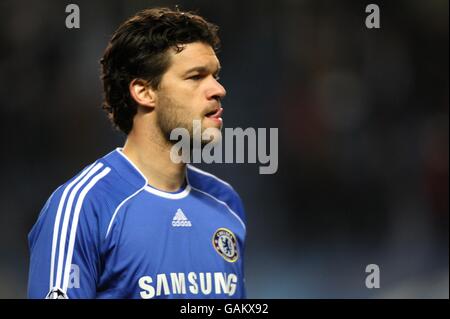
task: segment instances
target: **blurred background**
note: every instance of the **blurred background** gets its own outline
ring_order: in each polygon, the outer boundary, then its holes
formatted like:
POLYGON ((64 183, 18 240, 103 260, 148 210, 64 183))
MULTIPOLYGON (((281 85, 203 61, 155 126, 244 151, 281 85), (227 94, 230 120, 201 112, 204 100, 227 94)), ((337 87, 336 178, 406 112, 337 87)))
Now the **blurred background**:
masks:
POLYGON ((221 27, 222 49, 219 55, 222 64, 221 81, 229 93, 223 102, 225 127, 279 128, 279 168, 275 175, 259 175, 258 164, 216 164, 200 166, 231 183, 242 197, 247 212, 248 228, 246 259, 246 280, 249 298, 449 298, 448 244, 449 240, 449 75, 448 0, 421 1, 417 0, 376 1, 381 10, 381 29, 367 29, 365 25, 367 1, 304 0, 250 1, 234 0, 220 1, 73 1, 81 10, 81 29, 67 29, 65 25, 67 1, 0 0, 0 106, 2 155, 0 161, 0 298, 25 298, 28 273, 27 235, 49 195, 86 165, 124 143, 124 136, 112 128, 101 108, 102 92, 99 77, 99 60, 111 34, 124 19, 146 7, 180 5, 181 10, 194 10, 221 27), (380 289, 368 289, 365 285, 367 264, 377 264, 380 268, 380 289))

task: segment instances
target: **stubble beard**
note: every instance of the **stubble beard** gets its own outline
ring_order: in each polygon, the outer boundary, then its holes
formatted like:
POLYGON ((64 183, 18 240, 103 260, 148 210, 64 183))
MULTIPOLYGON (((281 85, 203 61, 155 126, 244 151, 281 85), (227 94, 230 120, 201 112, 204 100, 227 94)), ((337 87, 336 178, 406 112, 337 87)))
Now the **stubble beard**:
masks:
MULTIPOLYGON (((162 93, 159 97, 159 109, 157 117, 157 126, 164 140, 167 144, 172 146, 178 142, 178 140, 171 140, 170 137, 172 131, 177 128, 184 128, 189 132, 190 140, 190 146, 191 152, 195 144, 194 142, 194 136, 202 136, 202 134, 205 129, 203 126, 203 120, 201 117, 195 118, 192 116, 186 115, 186 111, 182 110, 189 110, 189 107, 186 107, 172 99, 169 95, 162 93), (202 132, 194 132, 193 120, 201 120, 201 128, 202 132)), ((202 150, 205 145, 211 142, 211 139, 205 139, 201 138, 200 146, 202 150)), ((213 144, 217 143, 219 139, 214 139, 213 144)))
MULTIPOLYGON (((157 118, 157 124, 158 128, 162 135, 166 143, 172 145, 176 144, 179 140, 171 140, 170 137, 172 131, 177 128, 183 128, 189 131, 191 151, 194 145, 193 140, 195 135, 199 135, 199 132, 193 132, 193 120, 197 118, 186 116, 183 110, 187 110, 189 108, 184 107, 165 94, 161 94, 159 100, 159 112, 157 118)), ((201 140, 201 147, 207 144, 207 141, 201 140)), ((201 137, 201 131, 200 134, 201 137)))

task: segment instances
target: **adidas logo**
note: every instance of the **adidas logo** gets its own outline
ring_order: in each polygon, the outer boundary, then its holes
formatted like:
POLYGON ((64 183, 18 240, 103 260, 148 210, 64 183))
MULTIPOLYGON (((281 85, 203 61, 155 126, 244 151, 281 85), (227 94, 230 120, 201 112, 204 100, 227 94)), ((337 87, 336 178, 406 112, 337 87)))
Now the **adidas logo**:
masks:
POLYGON ((187 218, 181 209, 179 208, 176 212, 173 218, 172 222, 172 226, 175 227, 191 227, 192 225, 190 221, 187 218))

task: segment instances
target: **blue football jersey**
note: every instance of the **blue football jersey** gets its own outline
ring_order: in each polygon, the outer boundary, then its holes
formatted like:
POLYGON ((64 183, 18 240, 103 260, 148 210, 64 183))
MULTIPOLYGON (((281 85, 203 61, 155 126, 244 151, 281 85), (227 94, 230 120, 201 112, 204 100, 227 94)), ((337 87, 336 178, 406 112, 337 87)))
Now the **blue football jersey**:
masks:
POLYGON ((28 236, 30 255, 28 295, 32 298, 245 298, 244 255, 246 230, 244 209, 240 198, 230 185, 214 176, 190 165, 186 165, 186 183, 179 191, 171 193, 153 188, 133 163, 118 148, 86 168, 54 192, 44 206, 28 236))

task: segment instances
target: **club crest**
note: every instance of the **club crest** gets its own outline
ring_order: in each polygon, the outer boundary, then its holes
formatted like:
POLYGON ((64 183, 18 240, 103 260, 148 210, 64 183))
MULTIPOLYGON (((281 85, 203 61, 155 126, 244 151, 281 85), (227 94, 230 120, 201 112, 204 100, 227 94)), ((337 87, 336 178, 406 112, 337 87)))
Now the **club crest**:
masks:
POLYGON ((225 228, 220 228, 216 230, 213 236, 212 242, 215 249, 226 261, 230 262, 234 262, 238 260, 238 256, 237 241, 235 235, 229 230, 225 228))

